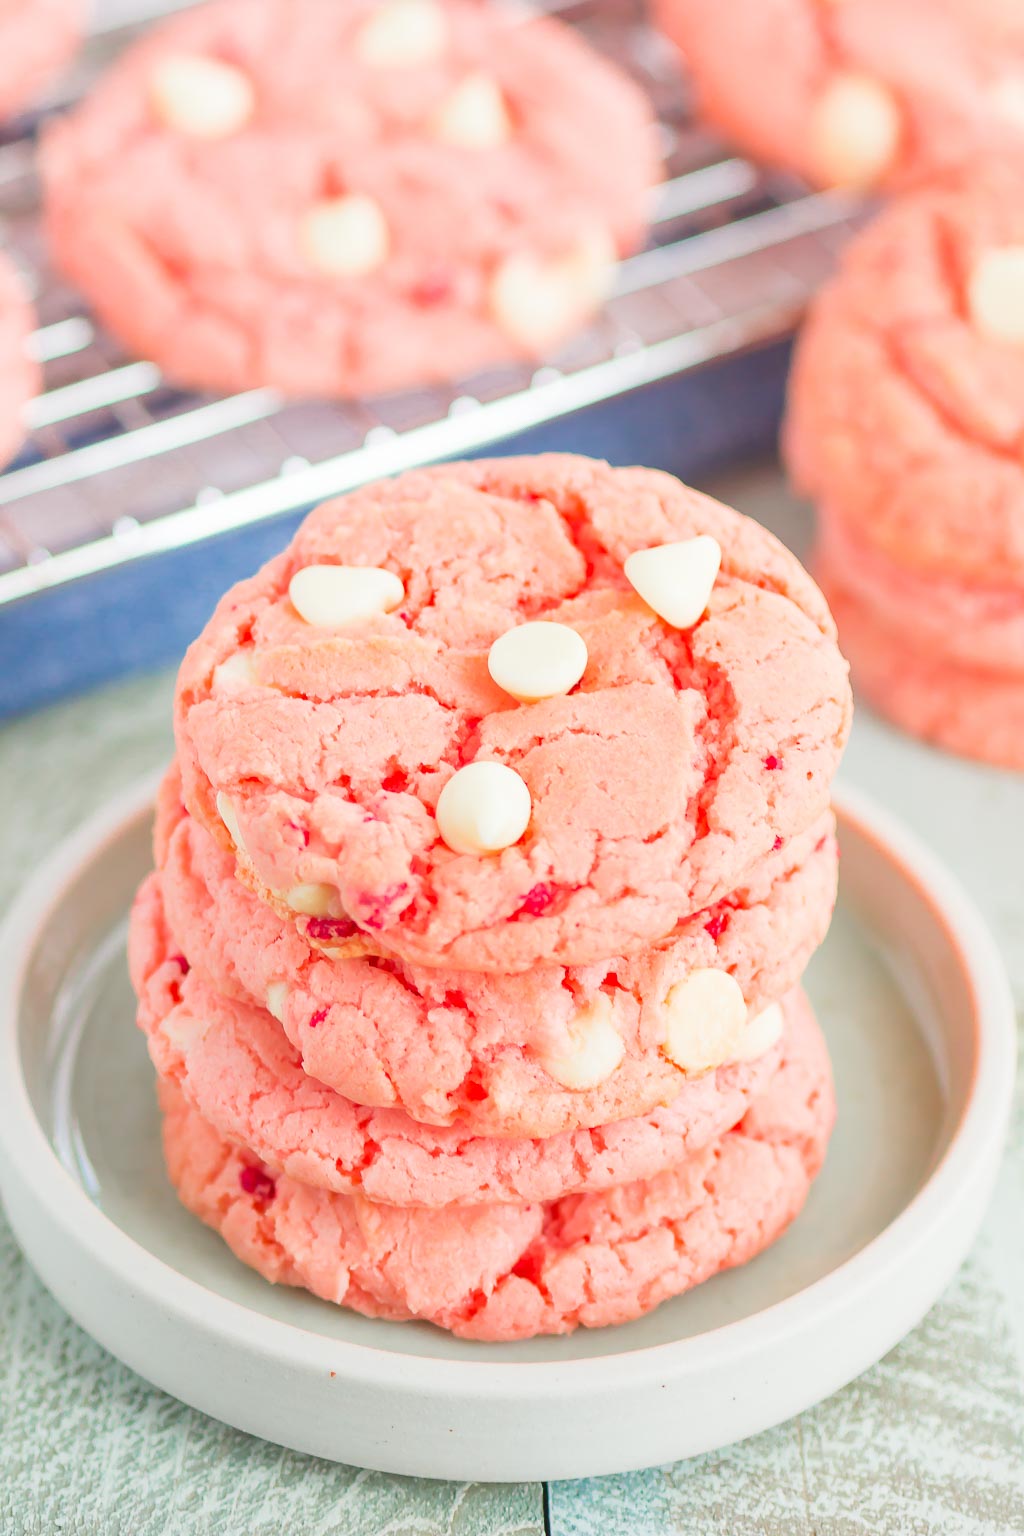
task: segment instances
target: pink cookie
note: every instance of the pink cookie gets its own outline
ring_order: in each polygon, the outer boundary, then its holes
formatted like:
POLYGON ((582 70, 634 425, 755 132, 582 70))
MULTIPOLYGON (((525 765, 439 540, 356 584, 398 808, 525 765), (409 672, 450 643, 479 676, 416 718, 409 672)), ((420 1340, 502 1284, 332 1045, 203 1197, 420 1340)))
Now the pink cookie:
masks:
POLYGON ((660 24, 682 51, 695 82, 702 114, 757 160, 798 172, 821 185, 901 186, 982 154, 1024 154, 1024 9, 1014 0, 723 0, 655 0, 660 24))
POLYGON ((358 490, 311 513, 286 552, 227 594, 181 666, 175 725, 186 801, 192 814, 238 854, 238 874, 315 942, 330 917, 335 941, 425 965, 512 973, 543 963, 579 965, 644 949, 758 878, 761 861, 820 822, 850 723, 848 677, 826 604, 798 562, 765 529, 658 472, 555 455, 438 467, 358 490), (548 690, 539 702, 520 703, 489 674, 491 644, 526 620, 558 625, 558 645, 529 661, 527 688, 548 690), (623 567, 632 555, 635 581, 671 615, 666 620, 639 596, 623 567), (586 670, 551 679, 582 647, 586 670))
MULTIPOLYGON (((831 814, 766 861, 758 884, 693 919, 652 951, 586 968, 541 967, 508 977, 412 966, 379 957, 330 958, 311 949, 297 931, 234 879, 234 860, 179 806, 177 774, 171 774, 158 800, 157 841, 161 890, 171 932, 194 968, 221 993, 275 1012, 308 1074, 361 1104, 401 1107, 416 1120, 482 1134, 539 1137, 643 1114, 677 1097, 687 1080, 678 986, 699 969, 713 968, 736 978, 751 1018, 759 1015, 796 983, 827 928, 835 896, 837 857, 831 814), (675 1059, 664 1053, 670 1038, 676 1040, 675 1059)), ((728 1038, 722 1037, 721 1060, 732 1059, 728 1038)), ((706 1019, 694 1016, 694 1028, 703 1036, 706 1019)))
POLYGON ((28 353, 28 339, 33 327, 33 317, 18 274, 7 258, 0 253, 0 466, 18 450, 24 436, 24 409, 38 388, 38 369, 28 353))
POLYGON ((723 1270, 747 1262, 774 1241, 799 1212, 823 1159, 835 1112, 826 1047, 805 1000, 793 1009, 784 1062, 739 1125, 655 1177, 599 1193, 573 1195, 549 1204, 487 1205, 428 1212, 375 1205, 361 1195, 330 1194, 271 1171, 244 1149, 228 1144, 172 1084, 160 1085, 168 1173, 184 1204, 223 1237, 238 1257, 273 1282, 303 1286, 327 1300, 379 1318, 429 1320, 463 1337, 498 1341, 629 1321, 723 1270))
POLYGON ((818 298, 798 347, 785 443, 796 483, 820 503, 819 570, 843 616, 843 635, 866 695, 908 728, 961 752, 1024 768, 1024 166, 990 163, 915 193, 885 211, 849 248, 841 272, 818 298))
POLYGON ((50 133, 43 151, 50 234, 57 257, 116 335, 186 385, 226 391, 268 385, 296 394, 347 395, 444 380, 496 362, 545 354, 586 321, 609 291, 616 257, 641 243, 659 167, 653 114, 635 85, 561 23, 467 0, 215 0, 153 30, 122 59, 83 107, 50 133))
POLYGON ((84 0, 0 0, 0 118, 9 117, 31 102, 68 60, 78 46, 84 26, 87 7, 84 0))
POLYGON ((166 925, 156 875, 143 884, 133 911, 130 944, 131 975, 139 997, 138 1019, 159 1075, 179 1085, 188 1100, 233 1143, 248 1146, 269 1165, 306 1184, 345 1193, 358 1191, 381 1203, 424 1206, 548 1199, 579 1189, 601 1188, 658 1172, 735 1124, 770 1076, 780 1054, 777 1038, 759 1058, 683 1080, 672 1103, 645 1116, 538 1140, 515 1136, 476 1137, 465 1126, 433 1127, 413 1121, 401 1110, 359 1106, 303 1072, 299 1055, 269 1012, 223 996, 187 965, 166 925))

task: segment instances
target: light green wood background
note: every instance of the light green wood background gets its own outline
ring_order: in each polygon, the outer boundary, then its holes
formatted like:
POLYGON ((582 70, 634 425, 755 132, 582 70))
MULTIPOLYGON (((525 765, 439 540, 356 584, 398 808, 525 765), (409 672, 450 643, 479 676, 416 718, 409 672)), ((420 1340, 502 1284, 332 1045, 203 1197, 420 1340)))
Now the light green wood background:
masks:
MULTIPOLYGON (((442 1536, 542 1536, 590 1536, 596 1532, 699 1536, 1011 1536, 1024 1532, 1024 1100, 1019 1092, 1013 1139, 992 1209, 971 1260, 925 1322, 880 1365, 831 1400, 776 1431, 697 1461, 644 1473, 551 1486, 546 1503, 540 1485, 500 1488, 409 1480, 315 1462, 227 1429, 167 1398, 114 1361, 70 1322, 29 1272, 0 1216, 0 1536, 442 1536)), ((18 722, 0 732, 0 901, 5 904, 42 854, 90 811, 169 756, 170 678, 134 680, 18 722)), ((1010 965, 1019 1004, 1024 998, 1024 780, 942 758, 861 714, 844 772, 898 810, 948 858, 984 908, 1010 965)), ((732 486, 736 501, 765 512, 765 482, 732 486)))

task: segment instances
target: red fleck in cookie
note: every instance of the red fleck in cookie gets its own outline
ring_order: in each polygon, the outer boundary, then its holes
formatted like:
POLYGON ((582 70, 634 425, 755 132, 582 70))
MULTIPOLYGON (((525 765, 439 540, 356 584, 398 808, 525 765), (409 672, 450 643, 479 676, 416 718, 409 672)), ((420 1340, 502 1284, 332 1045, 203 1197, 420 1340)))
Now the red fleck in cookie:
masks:
POLYGON ((786 445, 795 480, 820 506, 818 570, 843 624, 843 639, 866 697, 907 728, 960 752, 1019 769, 1024 764, 1024 161, 985 164, 912 194, 889 208, 851 245, 839 274, 818 298, 799 345, 792 379, 786 445))
MULTIPOLYGON (((768 1049, 773 1005, 796 983, 827 928, 835 897, 837 857, 831 814, 766 860, 755 885, 690 920, 652 951, 587 967, 542 966, 509 977, 410 965, 376 956, 333 957, 310 947, 296 929, 234 879, 234 858, 182 811, 173 774, 159 797, 157 829, 160 892, 175 946, 206 981, 226 996, 273 1012, 309 1074, 352 1101, 404 1109, 414 1120, 484 1135, 541 1137, 647 1114, 738 1053, 768 1049)), ((136 913, 136 925, 160 922, 156 896, 136 913)))
POLYGON ((464 374, 486 364, 546 353, 587 320, 609 290, 615 259, 642 242, 651 188, 660 175, 652 112, 635 86, 560 22, 461 0, 216 0, 155 28, 122 58, 85 104, 48 135, 43 154, 50 236, 58 259, 115 333, 183 384, 225 391, 269 384, 290 393, 333 395, 388 390, 464 374))
POLYGON ((712 5, 703 0, 656 0, 659 23, 680 48, 695 82, 702 114, 757 160, 799 172, 817 184, 893 188, 982 154, 1024 154, 1024 9, 1005 0, 732 0, 712 5))
POLYGON ((172 1084, 161 1083, 165 1154, 171 1180, 185 1206, 220 1233, 236 1255, 272 1282, 302 1286, 327 1300, 379 1318, 429 1320, 463 1337, 499 1341, 628 1321, 730 1267, 744 1263, 775 1241, 800 1211, 824 1155, 835 1111, 826 1047, 805 1000, 794 1007, 783 1064, 737 1126, 653 1178, 599 1193, 578 1194, 547 1204, 483 1205, 427 1211, 376 1205, 360 1195, 332 1194, 274 1173, 248 1151, 226 1141, 172 1084))
POLYGON ((79 43, 84 26, 87 7, 84 0, 0 0, 0 118, 10 117, 30 103, 73 54, 79 43))
POLYGON ((33 315, 24 293, 18 273, 8 259, 0 253, 0 466, 15 454, 24 437, 24 409, 38 388, 38 368, 29 355, 28 342, 33 326, 33 315))
POLYGON ((403 1110, 354 1104, 304 1072, 300 1055, 268 1011, 223 995, 190 968, 167 927, 156 875, 143 885, 133 911, 130 944, 131 975, 139 997, 138 1019, 159 1075, 179 1086, 188 1101, 232 1142, 248 1147, 270 1166, 308 1185, 345 1193, 357 1191, 381 1203, 423 1206, 550 1199, 574 1190, 605 1187, 658 1172, 735 1124, 776 1066, 792 997, 747 1025, 735 1054, 753 1057, 687 1076, 675 1074, 673 1102, 646 1115, 538 1140, 518 1135, 478 1136, 463 1123, 441 1128, 415 1122, 403 1110))
POLYGON ((509 973, 541 963, 579 965, 643 950, 758 877, 761 862, 821 820, 851 717, 847 675, 824 599, 799 564, 765 529, 658 472, 557 455, 439 467, 361 489, 314 511, 283 554, 227 594, 181 666, 175 724, 185 801, 192 815, 236 853, 238 875, 313 942, 396 956, 410 963, 509 973), (588 653, 581 678, 547 668, 576 639, 588 653), (541 667, 529 630, 539 623, 559 637, 541 667))

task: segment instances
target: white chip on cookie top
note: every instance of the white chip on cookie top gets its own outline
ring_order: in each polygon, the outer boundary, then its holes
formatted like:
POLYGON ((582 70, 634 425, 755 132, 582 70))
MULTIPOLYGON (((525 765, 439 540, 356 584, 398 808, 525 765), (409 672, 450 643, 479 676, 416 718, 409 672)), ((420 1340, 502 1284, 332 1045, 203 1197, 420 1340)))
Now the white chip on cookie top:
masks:
POLYGON ((710 1070, 735 1059, 743 1038, 747 1022, 747 1010, 740 984, 729 972, 712 968, 697 968, 670 988, 662 1004, 666 1031, 662 1049, 665 1055, 685 1072, 696 1074, 710 1070))
POLYGON ((230 655, 213 670, 212 685, 214 693, 231 692, 255 684, 255 670, 253 662, 253 650, 251 647, 238 650, 230 655))
POLYGON ((484 854, 497 852, 518 842, 525 832, 532 812, 531 796, 526 783, 516 771, 496 761, 478 761, 461 768, 447 781, 438 799, 436 817, 439 832, 446 845, 457 853, 484 854))
POLYGON ((758 1059, 775 1046, 783 1033, 784 1025, 784 1014, 780 1004, 774 1003, 764 1009, 748 1022, 742 1034, 733 1059, 744 1062, 758 1059))
POLYGON ((1024 246, 1009 246, 984 252, 976 262, 967 282, 967 299, 971 321, 975 329, 989 340, 1010 345, 1024 345, 1024 246))
POLYGON ((234 65, 202 54, 171 54, 159 60, 154 67, 150 83, 150 98, 154 110, 167 127, 191 137, 206 139, 224 138, 239 132, 251 119, 255 106, 255 93, 249 77, 234 65))
POLYGON ((227 794, 219 791, 216 796, 216 807, 221 820, 227 830, 236 849, 245 852, 245 844, 240 830, 234 805, 227 794))
POLYGON ((190 1047, 200 1042, 209 1030, 209 1019, 198 1017, 184 1006, 177 1006, 168 1013, 159 1026, 161 1034, 183 1055, 187 1055, 190 1047))
POLYGON ((267 986, 266 999, 266 1008, 279 1022, 283 1022, 285 1017, 285 1010, 289 989, 287 983, 283 981, 276 981, 267 986))
POLYGON ((404 598, 404 585, 398 576, 384 568, 318 564, 301 568, 290 580, 288 594, 292 605, 301 618, 311 626, 321 628, 338 628, 394 609, 404 598))
POLYGON ((386 0, 376 6, 369 18, 361 27, 355 40, 355 54, 361 63, 377 68, 404 68, 424 65, 436 61, 444 54, 448 43, 448 26, 441 7, 433 0, 386 0))
POLYGON ((475 150, 495 149, 506 143, 512 135, 512 124, 502 91, 493 77, 481 70, 466 76, 444 99, 432 118, 431 127, 435 138, 454 147, 475 150))
POLYGON ((495 683, 519 702, 530 703, 567 694, 580 680, 587 665, 588 655, 586 643, 578 633, 569 626, 558 622, 536 621, 514 626, 493 642, 488 655, 488 669, 495 683))
POLYGON ((706 611, 721 564, 721 546, 710 535, 699 535, 693 538, 636 551, 625 560, 624 571, 627 579, 640 596, 665 622, 678 629, 692 628, 706 611))
POLYGON ((284 900, 293 912, 312 917, 342 917, 343 911, 335 888, 326 884, 309 882, 294 885, 284 893, 284 900))
POLYGON ((323 199, 307 210, 300 225, 299 236, 303 253, 312 267, 326 276, 345 277, 364 276, 382 265, 389 253, 390 237, 384 214, 376 200, 363 193, 349 193, 341 196, 323 199))
POLYGON ((494 320, 509 338, 527 350, 538 353, 559 341, 603 302, 610 290, 616 252, 609 232, 595 229, 579 240, 572 250, 559 257, 546 257, 530 251, 517 252, 501 261, 490 282, 489 301, 494 320))
POLYGON ((1024 132, 1024 74, 1015 72, 1004 75, 992 84, 989 91, 989 100, 993 111, 1006 124, 1024 132))
POLYGON ((902 115, 898 102, 887 86, 872 76, 854 71, 842 71, 834 75, 814 104, 810 126, 810 147, 817 178, 826 185, 867 188, 881 180, 895 158, 902 133, 902 115))
POLYGON ((607 994, 599 993, 591 1002, 579 1009, 568 1027, 572 1050, 561 1056, 545 1055, 540 1058, 546 1071, 558 1082, 570 1090, 581 1091, 599 1086, 617 1069, 623 1057, 625 1048, 623 1040, 615 1026, 613 1003, 607 994))

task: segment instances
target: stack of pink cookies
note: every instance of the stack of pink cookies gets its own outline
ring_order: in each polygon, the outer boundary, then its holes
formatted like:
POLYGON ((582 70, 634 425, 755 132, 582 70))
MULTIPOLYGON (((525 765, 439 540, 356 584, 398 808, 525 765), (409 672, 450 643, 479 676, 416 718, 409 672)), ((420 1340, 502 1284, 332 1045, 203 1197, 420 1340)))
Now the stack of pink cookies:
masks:
POLYGON ((849 247, 840 272, 817 298, 799 344, 790 392, 787 449, 795 480, 819 505, 819 540, 815 567, 835 612, 860 690, 877 707, 908 730, 959 752, 1011 768, 1024 769, 1024 171, 1020 162, 992 160, 930 183, 889 206, 849 247))
POLYGON ((468 1338, 510 1339, 626 1320, 763 1250, 797 1214, 823 1158, 834 1110, 827 1052, 798 980, 832 913, 837 865, 829 789, 851 718, 847 675, 824 599, 798 563, 765 530, 661 473, 553 456, 446 466, 366 488, 315 510, 282 555, 226 595, 181 668, 176 706, 177 758, 157 804, 156 863, 133 909, 130 953, 140 1018, 159 1077, 168 1169, 183 1202, 261 1273, 375 1317, 427 1319, 468 1338))

